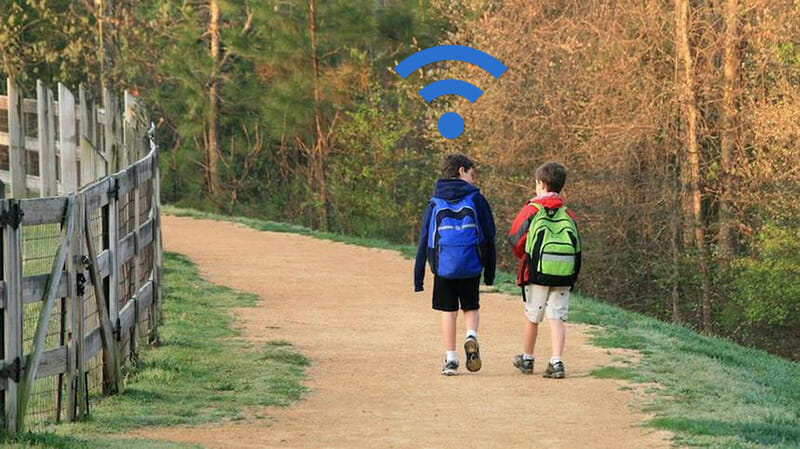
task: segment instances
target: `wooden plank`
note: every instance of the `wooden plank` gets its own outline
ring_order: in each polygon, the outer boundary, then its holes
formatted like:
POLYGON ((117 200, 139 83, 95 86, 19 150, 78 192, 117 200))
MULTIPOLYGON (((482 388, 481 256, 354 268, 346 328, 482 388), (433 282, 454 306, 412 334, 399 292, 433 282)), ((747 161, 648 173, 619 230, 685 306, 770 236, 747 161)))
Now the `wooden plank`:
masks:
MULTIPOLYGON (((107 234, 108 267, 109 265, 107 286, 109 309, 109 319, 115 326, 119 321, 119 314, 120 310, 119 305, 120 288, 119 277, 120 270, 119 253, 119 215, 118 200, 116 196, 110 196, 109 200, 109 204, 106 208, 106 216, 104 222, 107 234)), ((111 177, 112 190, 117 180, 111 177)), ((120 329, 116 328, 118 339, 120 334, 120 329)), ((121 360, 123 355, 121 352, 121 360)))
POLYGON ((96 260, 97 258, 98 269, 101 279, 105 278, 109 275, 110 259, 110 253, 108 249, 105 249, 97 255, 96 260))
POLYGON ((99 352, 103 348, 101 331, 100 327, 96 327, 89 332, 85 337, 83 343, 83 352, 82 356, 84 360, 88 360, 99 352))
POLYGON ((88 185, 83 188, 82 193, 84 194, 86 201, 86 207, 90 212, 100 208, 108 204, 109 198, 109 191, 111 184, 110 178, 104 178, 88 185))
MULTIPOLYGON (((38 139, 36 138, 26 136, 23 138, 26 151, 39 152, 39 146, 38 139)), ((0 145, 10 146, 10 134, 5 132, 0 132, 0 145)))
MULTIPOLYGON (((102 278, 99 269, 93 235, 89 226, 85 226, 85 239, 87 251, 90 259, 89 267, 89 271, 91 282, 94 288, 96 306, 100 327, 103 352, 103 371, 105 383, 114 386, 109 390, 104 387, 105 393, 115 393, 119 391, 121 375, 119 360, 119 352, 116 340, 114 337, 114 330, 109 318, 103 286, 102 278)), ((88 209, 84 216, 87 223, 88 221, 88 209)))
POLYGON ((80 126, 78 141, 80 152, 80 177, 78 185, 83 186, 87 185, 95 180, 94 155, 95 151, 94 146, 94 140, 92 133, 94 124, 91 113, 94 108, 93 102, 89 97, 83 84, 79 85, 79 102, 80 118, 79 122, 80 126))
POLYGON ((136 166, 134 165, 116 174, 115 176, 118 181, 118 189, 119 187, 118 195, 121 196, 126 194, 137 186, 135 184, 136 170, 136 166))
POLYGON ((135 244, 135 233, 131 232, 126 235, 123 239, 119 241, 119 257, 118 261, 121 267, 127 262, 134 256, 135 250, 134 246, 135 244))
POLYGON ((155 142, 153 135, 150 141, 153 154, 152 163, 153 163, 152 206, 152 216, 155 220, 154 225, 154 236, 155 240, 154 249, 154 271, 153 275, 154 283, 154 305, 153 309, 154 321, 154 329, 153 334, 155 343, 159 340, 157 327, 161 319, 161 305, 160 307, 163 262, 162 257, 163 248, 161 234, 161 212, 160 189, 160 176, 159 159, 160 151, 155 142))
POLYGON ((136 140, 135 133, 134 100, 130 93, 126 91, 124 93, 123 138, 123 148, 121 160, 121 167, 126 167, 132 164, 137 159, 135 155, 136 140))
POLYGON ((136 302, 138 307, 140 311, 145 309, 151 305, 153 298, 153 287, 152 276, 138 291, 136 298, 136 302))
MULTIPOLYGON (((71 291, 71 297, 75 299, 73 333, 75 343, 75 350, 77 381, 76 397, 78 412, 76 419, 80 419, 88 414, 86 379, 85 372, 84 343, 82 336, 86 335, 85 326, 85 306, 84 293, 78 293, 76 284, 76 289, 71 291)), ((75 199, 75 222, 76 230, 70 243, 70 258, 73 263, 73 274, 70 278, 81 276, 87 278, 84 265, 80 260, 84 253, 84 233, 80 231, 86 226, 85 217, 84 199, 83 195, 77 195, 75 199)))
POLYGON ((59 119, 59 140, 61 171, 61 182, 65 193, 76 192, 78 187, 77 170, 77 156, 76 147, 77 141, 75 133, 74 98, 72 94, 62 83, 58 84, 60 114, 59 119))
POLYGON ((153 234, 154 222, 153 218, 149 218, 149 219, 140 225, 140 229, 139 238, 138 244, 139 248, 143 248, 149 244, 153 241, 153 234))
POLYGON ((53 100, 53 92, 49 89, 39 80, 37 80, 37 111, 38 137, 40 196, 44 197, 48 197, 57 195, 55 146, 55 120, 53 100))
MULTIPOLYGON (((25 276, 22 281, 23 289, 23 303, 26 304, 43 301, 46 293, 47 284, 50 274, 40 274, 40 275, 25 276)), ((56 297, 66 297, 69 293, 69 287, 67 277, 62 274, 62 276, 56 291, 56 297)))
POLYGON ((152 177, 152 153, 148 153, 148 155, 143 158, 136 163, 137 169, 137 181, 138 185, 140 185, 152 177))
MULTIPOLYGON (((4 358, 9 361, 14 361, 18 356, 21 362, 23 357, 22 346, 22 313, 23 309, 22 296, 22 227, 3 226, 3 252, 2 256, 3 264, 3 279, 5 283, 5 305, 3 317, 4 346, 3 351, 4 358)), ((12 379, 8 379, 4 395, 4 412, 6 431, 16 433, 19 427, 18 411, 19 395, 19 384, 12 379)), ((9 210, 17 200, 3 200, 0 204, 0 208, 4 212, 9 210)))
POLYGON ((67 365, 67 348, 64 346, 60 346, 52 349, 46 350, 42 353, 37 372, 37 378, 42 378, 63 373, 66 371, 67 365))
POLYGON ((120 327, 120 333, 122 333, 130 330, 130 329, 135 323, 135 304, 136 300, 132 298, 120 311, 119 315, 120 327))
MULTIPOLYGON (((23 109, 25 113, 33 114, 37 113, 37 104, 36 100, 30 99, 23 99, 23 109)), ((0 110, 8 110, 8 96, 4 95, 0 95, 0 110)))
POLYGON ((20 206, 24 213, 22 220, 22 224, 26 226, 33 225, 51 223, 60 223, 63 219, 67 204, 67 197, 48 197, 46 198, 32 198, 20 200, 20 206))
POLYGON ((25 156, 25 122, 22 107, 22 94, 21 90, 12 77, 7 78, 8 106, 9 148, 9 164, 11 175, 11 197, 16 198, 25 198, 27 195, 25 156))
POLYGON ((41 309, 33 339, 31 354, 26 357, 24 375, 19 386, 19 398, 17 410, 18 428, 22 431, 26 430, 24 425, 26 416, 27 407, 33 385, 36 378, 39 362, 44 348, 47 331, 56 297, 57 287, 60 282, 64 265, 67 261, 69 250, 69 241, 73 237, 75 221, 74 206, 75 201, 72 195, 69 200, 65 217, 66 226, 62 231, 62 239, 52 265, 50 278, 47 283, 44 304, 41 309))

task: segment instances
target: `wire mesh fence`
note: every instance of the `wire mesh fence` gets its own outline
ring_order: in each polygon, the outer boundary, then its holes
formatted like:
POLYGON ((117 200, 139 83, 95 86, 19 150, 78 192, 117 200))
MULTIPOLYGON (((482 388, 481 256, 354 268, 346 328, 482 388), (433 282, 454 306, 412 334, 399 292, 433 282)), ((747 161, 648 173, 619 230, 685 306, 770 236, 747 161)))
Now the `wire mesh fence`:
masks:
MULTIPOLYGON (((55 255, 62 238, 60 225, 53 223, 23 226, 22 234, 23 238, 22 253, 23 276, 46 276, 50 273, 55 255)), ((64 390, 62 376, 52 376, 34 380, 28 405, 28 423, 31 428, 38 428, 57 421, 60 417, 64 390)), ((45 350, 63 346, 66 337, 65 332, 66 309, 64 299, 57 299, 47 324, 44 345, 45 350)), ((23 353, 29 353, 32 349, 35 335, 43 306, 41 300, 23 305, 22 342, 23 353)))

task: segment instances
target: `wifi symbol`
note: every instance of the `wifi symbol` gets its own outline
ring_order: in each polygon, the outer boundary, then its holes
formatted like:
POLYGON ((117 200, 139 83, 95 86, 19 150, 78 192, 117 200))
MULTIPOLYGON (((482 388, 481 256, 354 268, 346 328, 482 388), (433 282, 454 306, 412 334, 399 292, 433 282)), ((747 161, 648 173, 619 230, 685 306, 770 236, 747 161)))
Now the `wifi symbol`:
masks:
MULTIPOLYGON (((495 58, 488 54, 470 47, 455 45, 442 45, 422 50, 409 56, 397 65, 394 69, 403 79, 418 69, 430 63, 448 60, 452 60, 473 63, 498 79, 506 71, 507 67, 495 58)), ((441 96, 449 94, 455 94, 467 99, 473 104, 484 92, 471 83, 456 79, 444 79, 432 83, 421 89, 419 93, 428 103, 441 96)), ((454 112, 447 112, 440 117, 438 123, 438 130, 443 137, 450 139, 455 139, 463 132, 464 122, 461 116, 454 112)))

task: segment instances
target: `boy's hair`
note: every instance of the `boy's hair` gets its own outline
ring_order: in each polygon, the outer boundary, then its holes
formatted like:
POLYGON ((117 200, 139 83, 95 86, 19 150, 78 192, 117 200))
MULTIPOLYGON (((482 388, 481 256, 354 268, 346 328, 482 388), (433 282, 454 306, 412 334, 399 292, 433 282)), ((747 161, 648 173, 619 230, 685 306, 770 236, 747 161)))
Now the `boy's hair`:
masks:
POLYGON ((535 175, 536 181, 542 181, 546 186, 548 191, 553 192, 560 193, 565 183, 566 177, 566 169, 564 165, 554 162, 548 162, 543 164, 536 169, 535 175))
POLYGON ((467 171, 474 167, 475 165, 467 156, 461 153, 454 153, 446 156, 443 160, 441 166, 441 173, 443 178, 456 179, 460 176, 459 170, 462 166, 467 171))

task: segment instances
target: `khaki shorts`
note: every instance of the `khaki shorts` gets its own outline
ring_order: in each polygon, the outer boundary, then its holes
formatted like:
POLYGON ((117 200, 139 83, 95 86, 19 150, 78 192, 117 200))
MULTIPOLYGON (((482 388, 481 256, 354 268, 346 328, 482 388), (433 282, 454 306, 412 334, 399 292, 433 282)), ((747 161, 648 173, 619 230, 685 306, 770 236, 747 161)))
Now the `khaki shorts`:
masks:
POLYGON ((526 317, 533 323, 540 323, 546 314, 547 319, 559 319, 566 322, 570 296, 570 287, 552 287, 532 284, 524 286, 524 308, 526 317))

